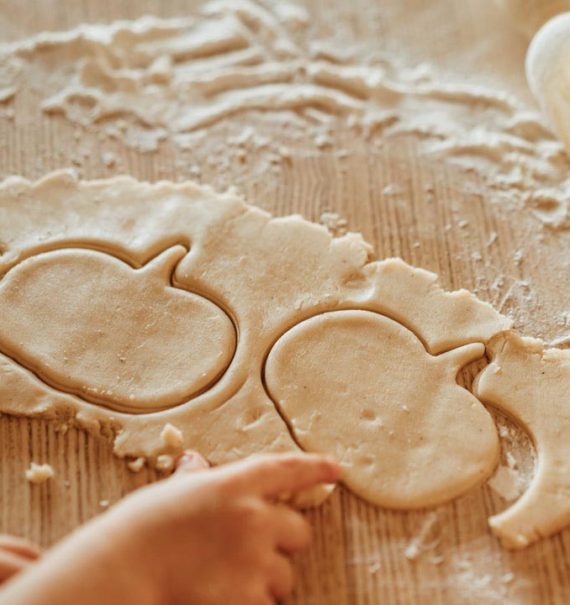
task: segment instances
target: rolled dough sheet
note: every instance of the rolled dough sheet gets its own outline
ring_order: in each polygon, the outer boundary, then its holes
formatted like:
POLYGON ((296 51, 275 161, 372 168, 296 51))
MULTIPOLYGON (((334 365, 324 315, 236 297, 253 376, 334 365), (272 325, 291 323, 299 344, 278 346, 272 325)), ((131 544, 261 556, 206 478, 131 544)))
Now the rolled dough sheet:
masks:
POLYGON ((145 183, 126 177, 84 183, 69 173, 59 171, 34 183, 11 177, 0 186, 2 256, 0 260, 0 411, 16 414, 60 418, 111 436, 118 456, 147 457, 156 465, 182 447, 193 447, 218 464, 259 452, 297 450, 288 422, 302 447, 341 455, 346 483, 357 493, 374 502, 402 508, 422 506, 452 498, 490 475, 497 456, 497 432, 482 405, 454 382, 459 367, 482 354, 483 343, 510 326, 510 321, 467 291, 443 292, 434 274, 411 267, 400 260, 371 261, 372 248, 355 232, 335 238, 323 227, 294 216, 275 218, 236 197, 193 184, 145 183), (282 419, 264 384, 264 365, 268 355, 269 388, 277 400, 306 380, 304 373, 314 368, 313 396, 281 406, 282 419), (331 334, 318 330, 312 359, 305 369, 294 354, 288 367, 285 352, 302 347, 310 327, 334 322, 331 334), (346 393, 341 415, 326 385, 329 374, 348 357, 352 361, 344 369, 346 393), (312 432, 305 420, 318 413, 325 417, 330 431, 338 427, 339 445, 334 444, 315 429, 312 437, 301 436, 296 426, 312 432), (411 481, 403 487, 394 470, 412 478, 433 466, 433 481, 411 481), (366 400, 375 388, 393 392, 392 401, 366 400), (386 426, 375 426, 365 409, 386 418, 386 426), (176 440, 165 438, 165 425, 177 428, 176 440), (339 350, 323 337, 331 338, 339 331, 339 350), (394 429, 397 448, 384 439, 394 429), (387 455, 392 462, 391 481, 387 482, 387 455), (362 442, 357 456, 350 452, 354 442, 362 442), (414 438, 402 438, 410 430, 414 438))

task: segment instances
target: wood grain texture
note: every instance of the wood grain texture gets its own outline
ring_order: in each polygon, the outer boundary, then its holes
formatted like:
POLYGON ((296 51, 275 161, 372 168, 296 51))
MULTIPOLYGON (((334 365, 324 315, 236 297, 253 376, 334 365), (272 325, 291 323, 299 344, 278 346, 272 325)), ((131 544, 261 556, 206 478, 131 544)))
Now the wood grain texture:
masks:
MULTIPOLYGON (((247 177, 240 186, 248 200, 278 215, 297 213, 316 221, 323 211, 335 211, 347 219, 351 230, 359 231, 374 245, 378 257, 399 256, 413 264, 438 272, 445 287, 467 287, 507 312, 509 279, 531 277, 553 304, 566 304, 567 296, 546 283, 538 262, 518 263, 512 256, 530 241, 528 227, 467 185, 479 177, 443 163, 421 157, 412 138, 387 142, 379 149, 347 132, 337 134, 352 153, 344 160, 326 152, 293 157, 279 171, 247 177), (499 275, 507 277, 504 286, 490 288, 499 275), (392 195, 386 185, 397 185, 397 193, 392 195)), ((516 554, 503 550, 487 529, 487 518, 505 505, 483 485, 463 497, 434 511, 403 513, 379 509, 362 502, 341 487, 321 508, 308 513, 316 531, 313 549, 296 560, 297 590, 288 603, 298 605, 439 605, 512 603, 518 605, 570 603, 570 529, 516 554), (406 558, 405 549, 430 519, 434 524, 425 540, 432 545, 413 562, 406 558)), ((59 433, 55 423, 2 416, 0 420, 0 531, 23 535, 48 546, 102 510, 101 501, 115 502, 132 489, 158 477, 152 472, 130 473, 124 462, 114 457, 108 442, 74 429, 59 433), (48 462, 55 468, 56 480, 34 487, 25 481, 24 472, 31 462, 48 462)), ((158 153, 142 154, 122 147, 120 143, 104 144, 92 133, 82 132, 78 139, 75 127, 61 118, 43 116, 31 99, 18 98, 15 121, 0 120, 0 178, 16 173, 34 179, 54 169, 74 165, 86 179, 125 172, 146 180, 186 178, 189 173, 177 159, 176 149, 164 143, 158 153), (120 157, 117 167, 106 167, 100 154, 109 148, 120 157)), ((172 16, 186 14, 201 3, 182 0, 42 0, 0 0, 0 36, 9 41, 38 31, 67 29, 83 21, 107 21, 149 14, 172 16)), ((373 23, 365 18, 364 0, 305 0, 316 22, 324 33, 342 23, 350 37, 363 39, 381 49, 401 49, 411 56, 419 46, 413 20, 405 29, 406 11, 427 10, 421 1, 385 2, 385 9, 373 23)), ((450 36, 466 43, 485 34, 498 37, 501 23, 487 24, 479 0, 446 4, 451 10, 434 9, 433 56, 445 66, 448 60, 440 40, 450 36)), ((521 69, 512 67, 524 56, 524 41, 513 38, 516 52, 498 58, 505 88, 520 85, 521 69)), ((203 163, 201 181, 219 186, 233 182, 233 167, 220 174, 215 165, 203 163)), ((531 317, 524 326, 534 334, 540 331, 531 317)), ((221 127, 214 136, 224 136, 221 127)))

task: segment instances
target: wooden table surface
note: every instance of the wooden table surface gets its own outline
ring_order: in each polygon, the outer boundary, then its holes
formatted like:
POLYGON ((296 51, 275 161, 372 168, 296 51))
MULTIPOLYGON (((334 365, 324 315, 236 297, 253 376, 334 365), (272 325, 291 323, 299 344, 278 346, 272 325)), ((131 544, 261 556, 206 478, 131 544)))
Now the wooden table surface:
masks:
MULTIPOLYGON (((519 324, 531 333, 551 337, 555 332, 544 309, 569 303, 564 290, 544 277, 540 262, 551 246, 567 245, 567 236, 545 233, 542 246, 523 264, 514 255, 529 242, 529 226, 467 185, 478 178, 444 162, 420 156, 413 139, 400 138, 373 150, 364 140, 345 140, 345 147, 355 151, 342 161, 327 150, 293 158, 281 170, 268 176, 230 167, 221 176, 211 164, 203 163, 201 180, 216 186, 226 185, 235 177, 248 200, 278 215, 296 212, 316 221, 323 211, 335 211, 348 220, 349 226, 373 243, 379 257, 394 256, 440 273, 444 286, 474 288, 481 297, 509 311, 509 278, 527 278, 540 296, 541 305, 531 313, 520 313, 519 324), (493 246, 486 245, 494 231, 498 236, 493 246), (397 186, 398 195, 391 194, 386 185, 397 186), (483 255, 483 262, 474 262, 474 252, 483 255), (499 276, 507 278, 497 286, 499 276)), ((340 488, 322 507, 308 513, 316 531, 313 549, 296 560, 298 585, 290 604, 417 605, 511 603, 520 605, 570 603, 570 530, 518 552, 504 551, 487 528, 487 517, 505 507, 504 502, 485 485, 452 502, 433 511, 402 513, 374 508, 340 488), (413 561, 405 557, 405 549, 424 527, 430 529, 423 542, 432 544, 413 561)), ((0 421, 0 531, 24 535, 47 546, 102 510, 101 501, 113 502, 132 489, 156 477, 152 472, 131 473, 124 462, 112 456, 110 443, 73 428, 62 434, 52 422, 1 416, 0 421), (56 479, 39 487, 28 484, 22 474, 32 461, 49 462, 55 469, 56 479)), ((371 22, 364 7, 370 0, 304 0, 316 26, 326 32, 342 23, 348 35, 381 50, 399 51, 408 61, 420 61, 428 43, 431 60, 453 71, 458 55, 472 56, 472 70, 494 63, 488 82, 500 82, 504 89, 526 96, 522 66, 526 44, 485 0, 425 2, 420 0, 378 2, 378 18, 371 22), (431 28, 425 29, 427 5, 432 4, 431 28), (455 57, 448 52, 449 40, 457 40, 455 57), (510 52, 490 55, 502 43, 510 52)), ((100 140, 86 133, 80 144, 94 150, 77 161, 78 147, 73 125, 63 119, 22 108, 16 121, 0 120, 0 177, 16 174, 34 179, 54 169, 74 165, 85 178, 105 177, 121 171, 148 180, 181 178, 175 149, 163 145, 158 152, 142 154, 115 144, 120 161, 111 169, 102 162, 100 140)), ((181 0, 0 0, 0 34, 6 42, 40 31, 68 29, 83 21, 102 22, 148 14, 171 16, 187 14, 201 3, 181 0)))

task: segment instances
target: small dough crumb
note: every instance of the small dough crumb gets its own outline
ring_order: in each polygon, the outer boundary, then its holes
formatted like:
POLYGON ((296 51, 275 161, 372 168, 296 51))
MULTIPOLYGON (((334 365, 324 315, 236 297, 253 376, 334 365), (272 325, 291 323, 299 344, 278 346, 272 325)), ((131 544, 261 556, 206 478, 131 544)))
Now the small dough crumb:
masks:
POLYGON ((139 457, 127 463, 128 468, 132 471, 132 472, 137 473, 141 471, 145 464, 145 458, 143 457, 139 457))
POLYGON ((25 476, 27 481, 34 484, 38 484, 43 483, 47 481, 53 477, 56 474, 50 464, 39 464, 32 462, 29 469, 25 470, 25 476))
POLYGON ((160 436, 163 444, 167 447, 179 450, 183 449, 183 442, 184 444, 183 434, 178 428, 168 422, 164 427, 162 431, 160 436))
POLYGON ((342 218, 338 213, 334 212, 323 212, 320 216, 320 223, 325 226, 330 233, 335 237, 339 237, 345 235, 347 232, 348 223, 346 219, 342 218))
POLYGON ((174 465, 174 459, 171 455, 162 454, 157 457, 155 467, 156 465, 157 470, 162 471, 166 471, 171 470, 174 465))

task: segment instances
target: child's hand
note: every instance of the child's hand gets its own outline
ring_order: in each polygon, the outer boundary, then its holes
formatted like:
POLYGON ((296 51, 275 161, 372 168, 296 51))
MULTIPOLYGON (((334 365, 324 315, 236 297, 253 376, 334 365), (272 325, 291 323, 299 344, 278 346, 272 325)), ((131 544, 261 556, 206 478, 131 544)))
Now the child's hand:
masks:
POLYGON ((301 514, 275 501, 281 494, 295 492, 322 482, 337 480, 338 469, 335 463, 317 456, 287 455, 254 458, 208 471, 195 472, 196 462, 182 458, 178 471, 167 482, 153 486, 127 499, 117 507, 115 521, 129 521, 132 537, 124 541, 125 555, 139 569, 146 567, 145 573, 155 578, 155 585, 162 588, 162 603, 265 605, 290 594, 293 581, 289 555, 308 546, 311 528, 301 514))
POLYGON ((27 568, 40 557, 40 552, 39 548, 24 539, 12 536, 0 534, 0 585, 11 577, 27 568))
POLYGON ((280 495, 294 493, 317 484, 334 482, 338 477, 339 467, 331 460, 316 455, 291 454, 260 456, 206 471, 197 456, 183 457, 177 471, 171 478, 138 491, 80 530, 57 547, 30 573, 24 574, 0 595, 0 603, 17 602, 22 605, 64 605, 72 603, 118 605, 165 605, 183 603, 187 605, 269 605, 292 590, 292 571, 288 556, 308 545, 310 537, 309 525, 301 514, 278 502, 280 495))

